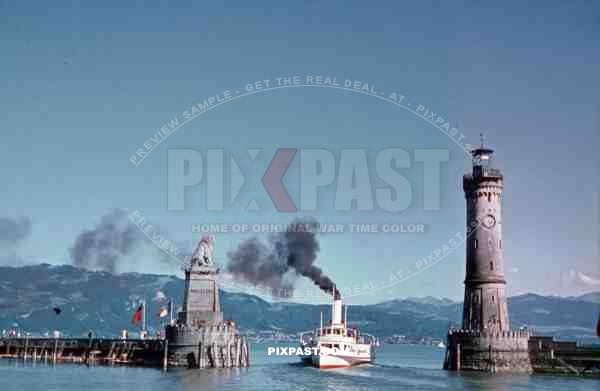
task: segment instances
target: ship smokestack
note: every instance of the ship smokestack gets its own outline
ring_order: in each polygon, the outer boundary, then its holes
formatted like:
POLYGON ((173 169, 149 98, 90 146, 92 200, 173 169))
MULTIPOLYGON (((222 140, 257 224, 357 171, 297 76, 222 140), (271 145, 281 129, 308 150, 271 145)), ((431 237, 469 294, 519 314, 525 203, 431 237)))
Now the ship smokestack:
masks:
POLYGON ((342 301, 339 297, 335 299, 334 300, 332 312, 332 324, 337 325, 343 324, 342 323, 342 301))
POLYGON ((331 291, 332 295, 334 300, 339 300, 341 299, 341 295, 339 290, 334 285, 333 289, 331 291))

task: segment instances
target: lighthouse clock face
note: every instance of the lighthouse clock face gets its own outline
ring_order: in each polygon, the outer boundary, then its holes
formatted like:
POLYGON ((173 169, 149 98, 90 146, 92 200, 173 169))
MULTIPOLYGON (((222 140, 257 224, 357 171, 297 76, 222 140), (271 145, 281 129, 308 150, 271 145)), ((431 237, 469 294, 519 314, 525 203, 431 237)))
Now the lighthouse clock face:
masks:
POLYGON ((495 226, 496 222, 496 220, 494 216, 490 214, 486 215, 488 216, 485 216, 482 222, 482 223, 484 227, 489 229, 495 226))

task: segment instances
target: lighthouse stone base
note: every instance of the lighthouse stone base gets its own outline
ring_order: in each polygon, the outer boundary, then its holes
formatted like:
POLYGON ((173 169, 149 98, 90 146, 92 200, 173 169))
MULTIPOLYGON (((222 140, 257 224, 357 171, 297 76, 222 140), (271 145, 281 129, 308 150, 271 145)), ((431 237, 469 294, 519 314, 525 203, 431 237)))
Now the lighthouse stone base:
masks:
POLYGON ((457 330, 451 329, 448 333, 448 343, 444 365, 444 369, 454 371, 475 371, 495 373, 533 373, 529 352, 528 344, 530 335, 528 331, 489 331, 457 330))

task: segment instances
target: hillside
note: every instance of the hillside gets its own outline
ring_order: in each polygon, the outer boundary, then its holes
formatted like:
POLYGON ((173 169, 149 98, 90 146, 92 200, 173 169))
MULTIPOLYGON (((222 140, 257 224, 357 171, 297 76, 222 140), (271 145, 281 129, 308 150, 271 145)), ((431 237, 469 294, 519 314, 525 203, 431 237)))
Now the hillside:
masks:
MULTIPOLYGON (((153 299, 159 290, 179 303, 182 303, 183 281, 175 276, 156 275, 132 273, 115 275, 104 272, 92 272, 70 266, 41 265, 17 267, 0 267, 0 329, 8 329, 17 324, 24 330, 43 333, 57 328, 70 335, 82 335, 93 329, 98 335, 117 335, 122 328, 135 329, 130 322, 131 316, 140 299, 145 297, 148 302, 148 323, 150 328, 161 327, 156 315, 161 304, 153 299), (54 306, 63 310, 59 316, 53 312, 54 306)), ((350 322, 361 326, 365 331, 381 336, 397 334, 442 337, 450 324, 460 325, 462 303, 428 297, 388 301, 377 304, 350 307, 349 316, 350 322)), ((592 295, 580 298, 551 297, 528 294, 509 298, 509 310, 513 327, 525 325, 541 333, 570 337, 593 336, 600 306, 589 299, 592 295)), ((287 333, 313 329, 319 320, 321 311, 329 313, 329 306, 291 303, 270 303, 253 295, 221 291, 221 304, 226 317, 233 319, 245 330, 280 330, 287 333)))

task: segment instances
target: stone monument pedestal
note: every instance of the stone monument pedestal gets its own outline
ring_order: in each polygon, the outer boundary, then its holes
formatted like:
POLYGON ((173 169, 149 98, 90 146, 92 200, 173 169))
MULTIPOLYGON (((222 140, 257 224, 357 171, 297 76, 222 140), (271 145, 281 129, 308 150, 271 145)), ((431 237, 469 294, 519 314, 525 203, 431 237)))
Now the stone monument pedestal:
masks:
POLYGON ((217 278, 220 269, 214 267, 212 260, 214 239, 210 234, 202 237, 192 257, 190 266, 185 272, 185 286, 183 310, 178 314, 177 323, 167 326, 165 332, 168 343, 168 349, 167 366, 181 366, 191 368, 203 368, 244 367, 249 366, 249 346, 244 336, 240 334, 232 321, 224 321, 220 306, 217 278))

